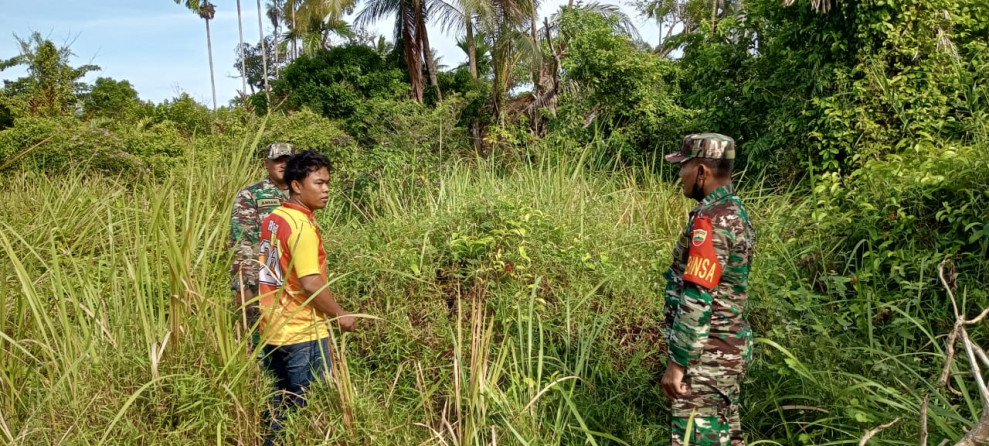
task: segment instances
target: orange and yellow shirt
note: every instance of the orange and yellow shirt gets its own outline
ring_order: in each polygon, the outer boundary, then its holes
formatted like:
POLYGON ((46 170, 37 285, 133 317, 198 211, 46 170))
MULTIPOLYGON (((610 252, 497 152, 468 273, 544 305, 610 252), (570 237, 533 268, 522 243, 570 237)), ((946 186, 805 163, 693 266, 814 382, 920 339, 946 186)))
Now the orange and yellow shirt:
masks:
POLYGON ((285 202, 262 221, 259 251, 259 288, 261 316, 261 338, 264 343, 275 345, 287 345, 329 337, 326 321, 327 316, 309 303, 312 297, 303 289, 299 278, 318 273, 323 280, 327 281, 326 257, 320 233, 312 212, 304 207, 290 202, 285 202))

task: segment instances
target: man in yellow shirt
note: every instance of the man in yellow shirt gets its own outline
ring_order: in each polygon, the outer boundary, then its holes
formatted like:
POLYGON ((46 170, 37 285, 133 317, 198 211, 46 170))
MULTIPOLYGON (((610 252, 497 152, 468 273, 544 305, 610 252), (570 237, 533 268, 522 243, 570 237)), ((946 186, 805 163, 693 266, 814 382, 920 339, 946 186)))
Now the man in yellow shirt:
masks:
POLYGON ((313 212, 326 206, 329 196, 328 184, 330 164, 326 157, 314 151, 303 151, 288 158, 283 179, 289 187, 290 198, 262 221, 259 249, 259 282, 262 346, 265 367, 275 375, 278 391, 272 399, 269 429, 265 444, 271 444, 280 429, 284 411, 281 407, 284 403, 290 407, 306 405, 304 394, 310 383, 325 375, 330 363, 328 338, 329 334, 328 320, 335 317, 342 331, 354 331, 355 318, 338 304, 327 288, 326 258, 321 236, 313 212))

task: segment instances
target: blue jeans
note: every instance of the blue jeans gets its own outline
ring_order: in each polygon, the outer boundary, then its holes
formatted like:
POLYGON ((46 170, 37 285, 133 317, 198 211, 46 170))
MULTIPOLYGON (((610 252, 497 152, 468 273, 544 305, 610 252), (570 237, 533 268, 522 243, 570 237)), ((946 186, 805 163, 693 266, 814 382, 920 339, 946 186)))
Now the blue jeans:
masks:
POLYGON ((270 412, 266 411, 265 416, 269 425, 269 432, 265 440, 265 445, 272 445, 281 428, 287 411, 306 405, 305 393, 311 382, 322 378, 330 366, 329 338, 286 345, 273 345, 267 344, 262 347, 264 367, 275 376, 278 391, 269 400, 270 412))

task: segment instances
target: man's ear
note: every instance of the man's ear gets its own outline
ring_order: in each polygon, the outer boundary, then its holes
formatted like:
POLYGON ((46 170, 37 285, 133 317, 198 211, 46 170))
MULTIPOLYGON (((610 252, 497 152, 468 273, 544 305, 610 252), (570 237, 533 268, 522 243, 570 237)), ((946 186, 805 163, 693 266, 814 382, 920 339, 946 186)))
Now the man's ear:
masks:
POLYGON ((297 184, 300 190, 301 188, 301 183, 297 180, 292 180, 289 184, 290 194, 297 194, 300 192, 296 192, 296 186, 297 184))
POLYGON ((711 168, 704 162, 699 160, 697 162, 697 169, 696 173, 695 178, 699 178, 702 176, 705 178, 711 177, 712 172, 711 168))

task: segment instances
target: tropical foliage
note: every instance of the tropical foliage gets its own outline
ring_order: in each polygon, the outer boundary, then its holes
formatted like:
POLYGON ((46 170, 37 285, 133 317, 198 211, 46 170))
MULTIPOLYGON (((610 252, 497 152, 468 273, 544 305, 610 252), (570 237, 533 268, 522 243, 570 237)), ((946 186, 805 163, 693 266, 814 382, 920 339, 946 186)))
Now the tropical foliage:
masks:
POLYGON ((571 3, 541 18, 538 3, 509 0, 379 0, 356 2, 275 1, 259 7, 267 21, 257 41, 240 44, 238 67, 253 93, 212 111, 183 93, 157 104, 141 100, 128 80, 84 79, 96 66, 72 66, 71 52, 34 33, 0 67, 27 66, 26 77, 5 82, 0 101, 0 355, 0 437, 6 443, 106 442, 159 444, 254 443, 264 434, 261 419, 270 385, 228 305, 226 231, 233 193, 262 174, 256 152, 268 142, 287 140, 325 153, 334 161, 334 202, 320 214, 334 293, 349 306, 371 316, 356 333, 335 339, 336 381, 313 389, 310 406, 289 420, 285 440, 291 444, 668 444, 668 404, 656 383, 667 358, 662 334, 662 274, 690 204, 671 182, 677 171, 660 161, 688 132, 715 131, 734 136, 740 148, 736 179, 758 230, 758 244, 747 311, 759 338, 743 391, 743 426, 750 444, 848 444, 883 424, 868 443, 975 444, 965 437, 985 432, 984 362, 974 349, 989 342, 985 323, 955 323, 981 314, 989 297, 989 4, 980 0, 642 0, 638 11, 659 24, 658 45, 646 44, 622 9, 602 3, 571 3), (430 24, 460 41, 462 65, 443 70, 429 45, 430 24), (368 32, 361 24, 394 19, 392 39, 368 32))

